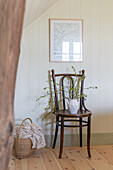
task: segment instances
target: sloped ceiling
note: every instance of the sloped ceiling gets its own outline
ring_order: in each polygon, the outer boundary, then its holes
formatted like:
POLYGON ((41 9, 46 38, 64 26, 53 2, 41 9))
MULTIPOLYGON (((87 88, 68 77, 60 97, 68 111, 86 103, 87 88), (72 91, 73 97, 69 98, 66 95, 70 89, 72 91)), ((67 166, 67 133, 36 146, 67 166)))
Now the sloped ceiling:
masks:
POLYGON ((26 6, 24 20, 24 28, 28 26, 29 25, 34 21, 40 16, 53 5, 60 0, 26 0, 26 6))

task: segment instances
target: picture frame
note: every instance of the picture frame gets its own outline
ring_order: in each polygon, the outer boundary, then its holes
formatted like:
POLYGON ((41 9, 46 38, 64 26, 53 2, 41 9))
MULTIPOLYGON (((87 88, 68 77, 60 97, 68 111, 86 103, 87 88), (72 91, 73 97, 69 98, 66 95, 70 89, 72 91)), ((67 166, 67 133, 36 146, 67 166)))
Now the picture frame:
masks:
POLYGON ((49 19, 49 61, 52 62, 81 62, 83 59, 83 20, 81 19, 49 19))

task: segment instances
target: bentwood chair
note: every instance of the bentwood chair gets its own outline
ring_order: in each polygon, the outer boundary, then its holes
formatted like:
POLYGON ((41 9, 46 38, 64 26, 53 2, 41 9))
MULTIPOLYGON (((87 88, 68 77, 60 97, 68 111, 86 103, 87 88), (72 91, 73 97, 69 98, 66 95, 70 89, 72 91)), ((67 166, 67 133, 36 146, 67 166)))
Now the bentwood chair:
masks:
MULTIPOLYGON (((80 83, 80 92, 81 96, 83 96, 84 83, 85 75, 85 69, 84 71, 83 69, 81 74, 74 75, 76 74, 67 74, 69 73, 63 74, 55 74, 54 68, 52 71, 52 76, 54 89, 55 97, 55 106, 56 108, 54 114, 55 112, 56 120, 56 127, 53 144, 52 148, 54 149, 56 144, 57 137, 59 125, 61 127, 60 138, 60 145, 59 158, 63 157, 62 156, 63 148, 64 128, 66 127, 70 127, 73 128, 77 127, 79 128, 80 138, 80 147, 82 147, 82 129, 83 127, 87 127, 87 148, 88 156, 91 157, 90 148, 90 141, 91 121, 91 117, 92 113, 85 107, 84 101, 84 97, 82 97, 80 99, 80 106, 78 111, 77 114, 71 114, 67 108, 66 107, 66 103, 65 90, 64 82, 67 77, 68 80, 69 78, 73 88, 74 82, 74 78, 78 78, 83 77, 83 78, 80 83), (59 102, 58 86, 57 78, 61 83, 61 85, 62 99, 63 97, 62 102, 63 100, 62 105, 63 109, 60 109, 59 102), (79 123, 72 124, 71 122, 75 122, 74 121, 79 123), (66 124, 69 120, 70 124, 66 124)), ((72 94, 72 99, 73 97, 73 95, 74 91, 72 94)))

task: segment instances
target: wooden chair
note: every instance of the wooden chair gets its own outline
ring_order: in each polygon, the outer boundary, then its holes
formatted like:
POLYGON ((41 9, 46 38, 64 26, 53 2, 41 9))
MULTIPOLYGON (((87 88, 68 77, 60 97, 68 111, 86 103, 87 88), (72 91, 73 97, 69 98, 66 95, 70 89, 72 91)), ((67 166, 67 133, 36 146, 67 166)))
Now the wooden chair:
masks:
POLYGON ((60 145, 59 158, 63 157, 62 156, 63 147, 64 129, 66 127, 77 127, 79 128, 80 138, 80 147, 82 147, 82 129, 83 127, 87 127, 87 148, 88 156, 91 157, 90 148, 90 141, 91 121, 91 117, 92 113, 85 107, 84 101, 84 97, 81 97, 80 100, 80 107, 77 113, 78 114, 70 114, 70 112, 66 108, 66 104, 64 90, 64 81, 67 76, 71 81, 73 86, 73 77, 77 78, 82 76, 84 77, 80 83, 80 92, 81 96, 83 93, 83 89, 85 76, 85 72, 86 71, 82 70, 82 74, 78 74, 75 76, 75 74, 55 74, 54 69, 52 71, 52 76, 54 89, 55 95, 55 103, 56 109, 54 113, 55 113, 56 117, 56 128, 54 137, 53 146, 52 148, 54 149, 56 144, 57 136, 58 132, 58 128, 59 126, 61 127, 60 140, 60 145), (57 78, 61 80, 61 84, 63 100, 63 109, 60 110, 59 108, 59 104, 57 84, 56 80, 57 78), (68 124, 64 123, 68 121, 71 122, 78 122, 78 124, 76 125, 71 124, 71 123, 67 125, 68 124), (85 121, 84 119, 85 117, 85 121))

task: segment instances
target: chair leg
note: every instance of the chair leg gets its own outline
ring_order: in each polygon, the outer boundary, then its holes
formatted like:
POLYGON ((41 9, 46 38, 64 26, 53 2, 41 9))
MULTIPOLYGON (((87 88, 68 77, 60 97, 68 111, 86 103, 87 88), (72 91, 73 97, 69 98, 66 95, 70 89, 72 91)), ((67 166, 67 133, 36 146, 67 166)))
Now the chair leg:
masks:
MULTIPOLYGON (((80 147, 82 147, 82 127, 80 127, 79 129, 80 133, 79 131, 80 135, 80 147)), ((82 118, 80 118, 80 125, 82 125, 82 118)))
POLYGON ((87 146, 88 156, 91 157, 90 148, 90 141, 91 127, 91 116, 88 117, 88 121, 87 134, 87 146))
POLYGON ((60 146, 59 159, 62 157, 63 145, 64 131, 64 117, 61 117, 61 128, 60 141, 60 146))
POLYGON ((56 119, 56 126, 55 133, 54 140, 52 148, 53 150, 55 147, 57 138, 58 130, 59 118, 59 116, 57 116, 56 119))

